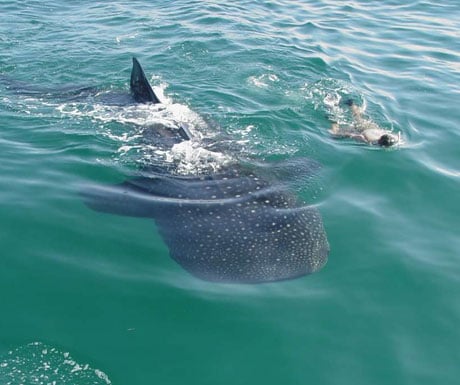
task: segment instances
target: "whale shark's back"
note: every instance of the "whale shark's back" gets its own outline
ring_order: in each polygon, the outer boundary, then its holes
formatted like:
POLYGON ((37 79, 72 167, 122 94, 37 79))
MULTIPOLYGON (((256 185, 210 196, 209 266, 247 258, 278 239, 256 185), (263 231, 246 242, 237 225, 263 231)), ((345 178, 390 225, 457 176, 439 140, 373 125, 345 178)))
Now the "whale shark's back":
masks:
POLYGON ((130 215, 141 215, 154 218, 173 259, 195 276, 209 281, 251 283, 283 280, 311 273, 318 270, 326 263, 329 248, 321 217, 317 209, 302 202, 282 183, 269 182, 251 173, 228 172, 204 177, 186 177, 167 175, 133 179, 118 186, 119 194, 125 205, 117 210, 104 206, 108 201, 122 203, 121 198, 108 197, 98 206, 95 200, 89 203, 93 208, 130 215))
POLYGON ((226 205, 217 208, 204 206, 182 210, 178 209, 157 219, 161 233, 170 250, 171 256, 188 271, 199 278, 212 281, 252 283, 274 281, 293 278, 311 273, 318 270, 326 263, 329 248, 319 213, 314 207, 299 207, 280 210, 263 203, 256 207, 250 199, 241 207, 236 209, 226 205), (189 223, 188 216, 193 216, 194 220, 189 223))

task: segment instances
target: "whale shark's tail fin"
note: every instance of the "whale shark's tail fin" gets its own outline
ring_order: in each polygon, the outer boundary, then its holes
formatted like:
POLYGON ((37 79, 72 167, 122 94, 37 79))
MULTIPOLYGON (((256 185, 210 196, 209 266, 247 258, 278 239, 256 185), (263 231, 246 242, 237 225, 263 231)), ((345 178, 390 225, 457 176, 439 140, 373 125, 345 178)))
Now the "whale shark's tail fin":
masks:
POLYGON ((155 94, 145 75, 145 74, 140 64, 137 59, 133 57, 133 65, 131 75, 130 86, 131 92, 135 100, 140 103, 144 103, 151 102, 155 104, 157 103, 161 103, 157 96, 155 94))

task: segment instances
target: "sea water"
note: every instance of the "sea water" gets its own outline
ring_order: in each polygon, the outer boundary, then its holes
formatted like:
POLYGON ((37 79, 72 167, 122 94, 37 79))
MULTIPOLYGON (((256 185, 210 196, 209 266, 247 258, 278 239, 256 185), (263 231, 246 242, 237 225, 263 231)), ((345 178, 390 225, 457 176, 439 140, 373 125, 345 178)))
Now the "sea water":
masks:
POLYGON ((457 384, 460 377, 460 318, 459 197, 460 3, 456 1, 320 1, 316 0, 240 1, 225 3, 214 1, 1 1, 0 6, 0 148, 1 201, 0 231, 0 384, 229 384, 343 384, 457 384), (318 273, 290 281, 258 285, 226 285, 199 281, 180 268, 171 258, 152 220, 97 213, 84 205, 77 191, 86 183, 118 183, 155 156, 181 163, 184 174, 199 166, 212 170, 227 160, 186 145, 169 152, 147 145, 143 128, 152 118, 170 123, 184 119, 201 139, 223 134, 228 148, 236 147, 239 154, 263 160, 309 157, 323 165, 318 177, 306 186, 297 186, 298 194, 317 207, 323 218, 331 249, 328 264, 318 273), (136 107, 106 105, 90 94, 84 100, 58 97, 68 90, 95 86, 98 92, 127 91, 132 56, 139 58, 153 86, 165 102, 166 110, 155 110, 152 106, 136 107), (343 102, 347 97, 357 101, 371 122, 401 135, 401 144, 388 150, 330 136, 332 120, 349 123, 350 115, 343 102))

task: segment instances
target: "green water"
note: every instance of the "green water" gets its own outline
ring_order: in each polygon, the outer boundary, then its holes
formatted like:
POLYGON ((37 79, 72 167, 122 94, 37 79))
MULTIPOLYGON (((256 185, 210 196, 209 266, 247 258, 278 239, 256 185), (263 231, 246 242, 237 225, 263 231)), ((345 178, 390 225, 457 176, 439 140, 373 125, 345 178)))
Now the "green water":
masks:
POLYGON ((125 146, 132 126, 117 120, 112 111, 41 96, 17 93, 0 86, 0 174, 2 179, 0 229, 0 383, 112 384, 364 384, 457 384, 460 376, 460 322, 459 189, 460 4, 453 0, 438 3, 431 1, 236 1, 227 5, 212 1, 156 1, 71 2, 47 1, 4 1, 0 2, 0 74, 45 89, 55 89, 64 85, 95 85, 105 90, 127 90, 132 55, 138 56, 153 84, 170 99, 208 118, 245 147, 243 151, 261 158, 308 156, 324 165, 314 184, 298 192, 317 206, 322 215, 331 249, 327 266, 316 274, 291 281, 257 285, 228 285, 209 283, 193 278, 170 258, 152 220, 102 214, 85 207, 77 193, 87 181, 116 182, 146 154, 125 146), (404 144, 389 151, 329 136, 330 98, 352 96, 366 105, 366 114, 377 124, 401 133, 404 144), (50 376, 33 382, 34 373, 46 373, 50 376), (75 363, 64 362, 68 353, 75 363))

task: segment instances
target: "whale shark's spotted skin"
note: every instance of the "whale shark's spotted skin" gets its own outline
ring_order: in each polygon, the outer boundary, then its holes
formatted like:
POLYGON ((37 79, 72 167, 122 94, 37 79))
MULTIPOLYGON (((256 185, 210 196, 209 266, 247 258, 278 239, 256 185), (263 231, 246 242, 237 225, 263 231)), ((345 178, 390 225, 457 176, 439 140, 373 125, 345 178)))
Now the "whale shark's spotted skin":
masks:
POLYGON ((130 215, 154 217, 163 238, 168 246, 172 257, 189 272, 200 278, 211 281, 252 283, 288 279, 317 271, 326 263, 329 248, 321 217, 317 209, 306 205, 280 183, 270 183, 250 172, 235 170, 202 177, 191 177, 164 175, 137 178, 99 192, 97 187, 86 193, 87 203, 97 210, 130 215))

